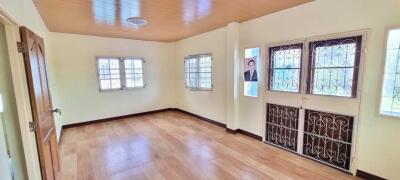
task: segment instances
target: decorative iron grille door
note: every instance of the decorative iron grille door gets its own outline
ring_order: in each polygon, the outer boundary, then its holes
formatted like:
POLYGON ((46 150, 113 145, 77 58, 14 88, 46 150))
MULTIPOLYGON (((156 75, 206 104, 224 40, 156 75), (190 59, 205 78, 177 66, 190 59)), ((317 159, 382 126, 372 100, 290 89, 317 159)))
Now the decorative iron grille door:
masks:
POLYGON ((268 44, 266 50, 268 61, 266 61, 267 77, 267 90, 264 96, 267 106, 264 142, 287 149, 298 154, 342 170, 351 172, 355 170, 351 161, 354 150, 353 134, 356 130, 356 125, 358 121, 359 107, 361 99, 359 95, 361 86, 366 32, 349 32, 341 34, 315 37, 299 40, 268 44), (347 116, 338 114, 347 114, 347 116))
POLYGON ((303 155, 329 164, 342 169, 349 170, 350 166, 352 144, 353 128, 353 124, 354 118, 350 116, 346 116, 335 114, 317 111, 309 110, 305 110, 304 126, 303 149, 303 155))
POLYGON ((267 104, 267 110, 266 133, 266 141, 273 144, 295 152, 297 151, 298 135, 298 130, 299 110, 300 109, 286 106, 271 104, 267 104))

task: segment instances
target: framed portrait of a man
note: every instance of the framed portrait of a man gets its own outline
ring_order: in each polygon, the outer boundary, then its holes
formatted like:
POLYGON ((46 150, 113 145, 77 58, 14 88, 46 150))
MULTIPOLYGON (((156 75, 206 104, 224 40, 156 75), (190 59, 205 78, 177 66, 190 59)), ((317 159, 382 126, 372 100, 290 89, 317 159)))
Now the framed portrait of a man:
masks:
POLYGON ((245 58, 245 63, 244 80, 247 81, 258 81, 257 69, 256 58, 258 57, 251 57, 249 58, 245 58))
POLYGON ((247 96, 254 97, 258 97, 258 92, 259 86, 258 82, 259 76, 258 71, 259 57, 260 49, 258 48, 247 48, 249 49, 245 49, 245 55, 243 68, 244 88, 244 95, 247 96))

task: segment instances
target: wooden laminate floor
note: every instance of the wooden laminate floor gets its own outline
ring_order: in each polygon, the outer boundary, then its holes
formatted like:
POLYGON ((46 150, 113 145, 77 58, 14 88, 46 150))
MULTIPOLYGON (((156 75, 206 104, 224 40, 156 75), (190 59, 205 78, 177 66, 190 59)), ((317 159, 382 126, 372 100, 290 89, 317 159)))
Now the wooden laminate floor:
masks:
POLYGON ((355 177, 308 159, 239 134, 229 134, 225 129, 178 112, 171 111, 120 120, 77 127, 64 130, 60 145, 60 155, 63 180, 85 179, 89 180, 128 179, 183 179, 187 180, 202 179, 313 179, 355 179, 355 177))

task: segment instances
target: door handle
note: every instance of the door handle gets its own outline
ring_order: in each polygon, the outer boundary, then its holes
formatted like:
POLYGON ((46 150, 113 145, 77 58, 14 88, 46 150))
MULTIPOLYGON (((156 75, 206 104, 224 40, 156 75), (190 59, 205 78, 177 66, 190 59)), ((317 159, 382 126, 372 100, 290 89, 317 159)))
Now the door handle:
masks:
POLYGON ((62 114, 61 110, 57 108, 58 109, 51 110, 52 113, 58 113, 60 116, 62 114))

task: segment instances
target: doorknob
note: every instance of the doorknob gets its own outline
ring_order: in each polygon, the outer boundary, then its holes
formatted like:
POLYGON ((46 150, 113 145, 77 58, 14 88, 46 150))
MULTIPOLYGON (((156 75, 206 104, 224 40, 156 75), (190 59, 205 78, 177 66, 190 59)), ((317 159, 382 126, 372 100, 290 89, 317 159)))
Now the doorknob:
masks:
POLYGON ((62 114, 61 110, 57 108, 58 109, 51 110, 52 113, 58 113, 60 116, 62 114))

